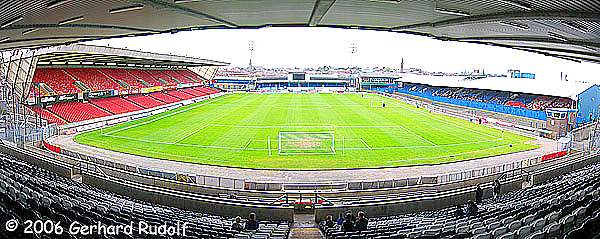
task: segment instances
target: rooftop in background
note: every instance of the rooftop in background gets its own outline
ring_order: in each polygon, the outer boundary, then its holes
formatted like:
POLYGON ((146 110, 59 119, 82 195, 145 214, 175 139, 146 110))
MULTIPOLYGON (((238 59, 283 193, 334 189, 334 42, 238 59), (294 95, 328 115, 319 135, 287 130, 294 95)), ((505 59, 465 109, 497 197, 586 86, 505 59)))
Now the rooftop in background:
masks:
POLYGON ((247 1, 243 0, 217 1, 159 0, 127 1, 122 0, 94 1, 86 0, 72 1, 66 0, 42 1, 17 0, 8 2, 0 7, 0 49, 45 46, 114 37, 135 36, 191 30, 218 28, 238 29, 277 26, 315 26, 381 30, 429 36, 437 39, 493 45, 528 51, 578 61, 600 62, 600 23, 598 15, 600 3, 594 0, 489 0, 471 1, 437 0, 404 1, 396 0, 332 0, 310 1, 280 0, 247 1))
POLYGON ((39 57, 38 66, 59 65, 87 66, 94 67, 104 66, 135 67, 180 67, 221 66, 227 66, 228 63, 217 61, 197 58, 184 56, 170 55, 133 50, 100 46, 73 44, 74 45, 59 46, 40 49, 33 53, 39 57))

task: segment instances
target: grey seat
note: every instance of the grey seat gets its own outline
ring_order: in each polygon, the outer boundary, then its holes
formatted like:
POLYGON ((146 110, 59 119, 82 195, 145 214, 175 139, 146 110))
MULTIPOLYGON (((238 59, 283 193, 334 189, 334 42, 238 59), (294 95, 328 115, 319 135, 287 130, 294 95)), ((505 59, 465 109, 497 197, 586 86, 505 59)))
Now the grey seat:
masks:
POLYGON ((515 237, 513 233, 508 233, 504 234, 498 237, 494 237, 497 239, 514 239, 515 237))
POLYGON ((481 227, 471 230, 471 234, 476 235, 484 233, 487 231, 485 227, 481 227))
POLYGON ((493 231, 493 230, 502 226, 503 225, 499 222, 496 222, 492 223, 487 226, 487 230, 489 231, 493 231))
POLYGON ((493 237, 496 238, 509 232, 509 231, 506 227, 502 226, 500 227, 499 227, 493 230, 492 233, 493 237))
POLYGON ((542 218, 535 220, 533 223, 532 230, 535 231, 539 231, 543 229, 546 224, 546 220, 543 218, 542 218))
POLYGON ((491 237, 489 233, 485 232, 485 233, 478 234, 472 237, 475 239, 491 239, 491 237))
POLYGON ((526 239, 545 239, 545 237, 544 233, 540 232, 539 232, 532 234, 527 237, 526 239))
POLYGON ((562 233, 561 228, 561 224, 554 222, 554 223, 547 225, 544 229, 545 234, 546 232, 546 237, 549 238, 558 238, 560 237, 562 233))
POLYGON ((516 238, 521 239, 525 239, 530 233, 531 235, 531 227, 527 225, 525 225, 518 229, 517 228, 516 234, 516 238))
POLYGON ((522 224, 521 223, 520 221, 515 221, 511 222, 511 223, 507 225, 507 227, 509 230, 514 232, 515 231, 519 228, 520 228, 522 224))

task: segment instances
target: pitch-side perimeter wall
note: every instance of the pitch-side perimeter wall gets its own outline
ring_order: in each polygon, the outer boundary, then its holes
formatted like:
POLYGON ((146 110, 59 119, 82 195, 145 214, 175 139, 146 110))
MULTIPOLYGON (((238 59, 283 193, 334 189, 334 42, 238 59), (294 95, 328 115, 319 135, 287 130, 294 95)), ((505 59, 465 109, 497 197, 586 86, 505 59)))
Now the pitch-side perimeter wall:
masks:
POLYGON ((32 164, 44 169, 54 172, 63 177, 70 178, 79 173, 82 177, 83 183, 122 195, 149 202, 217 215, 225 216, 246 215, 251 212, 255 212, 260 220, 280 220, 293 221, 293 207, 287 206, 272 206, 266 203, 249 203, 238 200, 213 197, 181 191, 176 188, 167 188, 151 186, 127 179, 120 178, 116 178, 106 174, 105 171, 111 170, 111 168, 91 162, 87 162, 61 155, 57 155, 47 152, 40 152, 30 147, 20 148, 5 142, 0 145, 0 151, 21 160, 32 164))

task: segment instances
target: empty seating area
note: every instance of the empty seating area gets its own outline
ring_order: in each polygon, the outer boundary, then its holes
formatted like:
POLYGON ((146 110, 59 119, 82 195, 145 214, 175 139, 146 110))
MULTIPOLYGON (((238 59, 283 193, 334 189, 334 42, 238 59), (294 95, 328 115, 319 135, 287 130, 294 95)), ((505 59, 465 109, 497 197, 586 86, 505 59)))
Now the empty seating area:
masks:
POLYGON ((175 86, 179 83, 172 79, 172 77, 166 74, 160 70, 146 70, 146 72, 154 78, 160 81, 161 80, 165 82, 167 86, 175 86))
POLYGON ((135 76, 148 84, 150 85, 148 86, 165 86, 161 82, 154 78, 151 74, 144 70, 134 69, 128 69, 127 71, 131 74, 135 76))
POLYGON ((122 81, 128 85, 131 89, 135 89, 144 88, 144 86, 140 80, 135 76, 131 74, 126 70, 125 69, 113 68, 105 68, 101 69, 98 69, 113 79, 118 81, 122 81))
POLYGON ((70 122, 77 122, 111 115, 111 114, 89 103, 75 102, 60 102, 62 103, 57 103, 48 108, 51 112, 70 122))
MULTIPOLYGON (((61 177, 53 173, 19 161, 11 157, 0 154, 0 220, 5 222, 12 219, 16 219, 20 222, 27 220, 52 220, 67 228, 71 223, 76 221, 83 225, 96 225, 100 223, 107 225, 127 225, 141 221, 154 225, 174 225, 178 222, 188 222, 186 236, 143 236, 143 238, 205 238, 209 239, 242 238, 263 238, 280 239, 287 238, 289 231, 289 226, 288 222, 260 221, 259 230, 238 232, 230 229, 234 218, 211 215, 148 203, 118 195, 61 177)), ((42 235, 33 235, 23 234, 23 230, 11 232, 0 230, 0 238, 55 238, 42 235)), ((90 238, 137 238, 137 227, 134 226, 134 236, 117 236, 105 235, 90 238)), ((82 238, 66 236, 61 238, 82 238)))
POLYGON ((34 107, 36 106, 30 108, 42 118, 47 120, 50 123, 60 124, 64 124, 67 123, 66 121, 60 118, 46 109, 44 109, 40 107, 34 107))
POLYGON ((168 75, 173 78, 177 79, 180 83, 193 83, 197 81, 193 78, 185 75, 187 74, 183 72, 187 70, 163 70, 162 72, 168 75))
POLYGON ((131 69, 109 68, 40 68, 35 71, 33 82, 39 89, 42 94, 51 95, 71 94, 86 91, 127 90, 129 89, 136 90, 142 88, 157 86, 168 86, 173 87, 181 83, 185 84, 190 83, 200 82, 205 79, 187 69, 183 70, 153 70, 131 69), (51 88, 46 91, 46 87, 51 88), (43 86, 39 85, 43 82, 43 86))
POLYGON ((144 108, 152 108, 160 106, 166 104, 163 102, 155 99, 155 98, 144 95, 131 95, 126 98, 126 99, 144 108))
POLYGON ((218 92, 218 90, 206 87, 198 87, 194 88, 188 88, 168 91, 166 92, 158 92, 142 95, 143 94, 94 99, 90 99, 89 103, 75 102, 66 102, 56 103, 43 108, 35 105, 30 108, 41 117, 47 120, 51 123, 61 124, 70 123, 93 119, 110 115, 130 112, 157 107, 163 105, 212 94, 218 92))
POLYGON ((125 99, 120 97, 108 97, 110 98, 92 99, 90 101, 91 103, 114 114, 118 114, 130 112, 144 109, 144 108, 125 99))
POLYGON ((78 80, 91 89, 91 91, 119 90, 124 88, 109 78, 97 69, 83 68, 66 68, 65 71, 72 75, 78 80))
POLYGON ((179 101, 182 100, 178 98, 170 95, 163 92, 153 92, 155 93, 151 93, 148 95, 156 99, 165 103, 174 103, 179 101))
POLYGON ((456 208, 451 208, 414 214, 374 218, 369 219, 367 230, 360 232, 341 232, 339 224, 332 227, 326 227, 324 223, 319 226, 327 238, 500 238, 504 239, 509 238, 528 239, 561 238, 565 235, 569 238, 590 238, 600 233, 600 227, 596 225, 600 219, 600 164, 595 164, 572 172, 540 185, 502 195, 495 199, 486 199, 478 205, 479 209, 477 215, 468 217, 455 215, 456 208))
POLYGON ((71 94, 81 92, 81 91, 74 83, 76 80, 65 72, 63 69, 57 68, 40 68, 35 71, 33 79, 33 83, 43 83, 51 88, 55 92, 53 93, 58 95, 62 94, 71 94))
POLYGON ((166 93, 172 96, 176 97, 180 99, 189 99, 197 97, 194 95, 189 94, 184 91, 178 90, 171 90, 166 93))

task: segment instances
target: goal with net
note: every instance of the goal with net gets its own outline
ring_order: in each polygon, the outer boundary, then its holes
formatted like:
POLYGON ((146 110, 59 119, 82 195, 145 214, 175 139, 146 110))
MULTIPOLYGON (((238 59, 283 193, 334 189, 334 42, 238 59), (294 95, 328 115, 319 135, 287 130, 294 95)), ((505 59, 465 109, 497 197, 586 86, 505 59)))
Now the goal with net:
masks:
POLYGON ((335 154, 335 141, 333 132, 327 131, 329 132, 279 132, 278 139, 278 153, 281 155, 306 154, 335 154))

